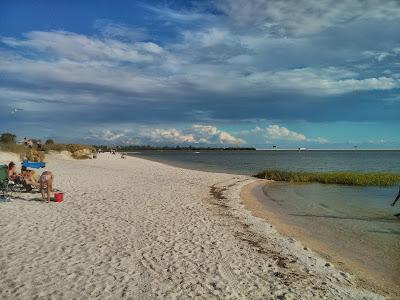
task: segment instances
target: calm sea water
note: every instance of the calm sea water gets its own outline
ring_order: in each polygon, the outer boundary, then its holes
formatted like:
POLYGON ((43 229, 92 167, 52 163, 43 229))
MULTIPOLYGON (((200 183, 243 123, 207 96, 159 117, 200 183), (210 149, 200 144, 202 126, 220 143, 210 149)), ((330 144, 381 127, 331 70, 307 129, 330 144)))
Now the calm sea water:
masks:
POLYGON ((266 168, 299 171, 361 171, 372 172, 376 171, 400 173, 400 151, 356 151, 351 151, 247 151, 145 151, 130 155, 141 156, 153 160, 181 167, 216 172, 224 172, 238 174, 252 175, 266 168))
MULTIPOLYGON (((400 220, 393 215, 400 212, 400 202, 394 208, 389 205, 397 194, 399 187, 360 187, 335 185, 275 183, 264 187, 263 191, 266 196, 263 200, 265 205, 279 215, 283 222, 301 227, 309 236, 325 245, 341 256, 345 257, 391 282, 400 283, 400 220)), ((374 172, 389 172, 400 173, 400 151, 357 151, 350 151, 188 151, 144 151, 140 153, 129 154, 180 167, 207 171, 237 174, 252 175, 264 169, 277 169, 299 171, 351 171, 374 172)))

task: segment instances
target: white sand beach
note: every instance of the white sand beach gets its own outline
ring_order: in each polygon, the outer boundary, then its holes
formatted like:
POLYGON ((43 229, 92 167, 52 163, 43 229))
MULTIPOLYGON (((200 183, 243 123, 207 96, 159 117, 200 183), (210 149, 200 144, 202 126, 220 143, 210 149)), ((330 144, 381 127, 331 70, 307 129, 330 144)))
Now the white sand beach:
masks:
MULTIPOLYGON (((137 158, 130 157, 125 160, 102 153, 96 160, 77 160, 65 159, 61 156, 49 156, 47 166, 55 175, 55 187, 65 193, 64 203, 48 203, 38 200, 40 194, 15 193, 12 202, 0 204, 0 299, 186 299, 190 298, 215 299, 383 299, 380 295, 357 286, 355 278, 349 274, 338 270, 331 264, 291 238, 283 236, 262 219, 255 217, 241 205, 240 192, 242 187, 255 180, 249 177, 187 170, 137 158)), ((0 162, 4 163, 13 158, 1 153, 0 162)))

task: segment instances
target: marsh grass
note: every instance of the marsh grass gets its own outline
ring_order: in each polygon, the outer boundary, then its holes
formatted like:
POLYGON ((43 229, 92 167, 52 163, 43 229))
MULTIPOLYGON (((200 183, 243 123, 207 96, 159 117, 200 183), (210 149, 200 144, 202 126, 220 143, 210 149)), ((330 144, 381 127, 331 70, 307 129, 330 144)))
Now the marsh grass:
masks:
POLYGON ((337 184, 359 186, 392 186, 400 184, 400 174, 390 173, 372 173, 350 172, 296 172, 277 170, 266 170, 254 175, 258 178, 280 181, 303 183, 309 183, 313 182, 325 184, 337 184))

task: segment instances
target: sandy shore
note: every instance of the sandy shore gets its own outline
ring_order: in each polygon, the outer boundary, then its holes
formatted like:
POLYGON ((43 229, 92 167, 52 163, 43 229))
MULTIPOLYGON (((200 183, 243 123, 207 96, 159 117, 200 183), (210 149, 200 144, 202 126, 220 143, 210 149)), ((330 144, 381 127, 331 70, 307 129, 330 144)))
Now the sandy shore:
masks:
MULTIPOLYGON (((182 169, 136 158, 121 159, 104 154, 96 160, 77 161, 53 157, 48 159, 48 169, 55 173, 55 187, 65 192, 65 202, 48 204, 38 200, 38 194, 16 194, 12 203, 0 203, 0 299, 85 299, 89 298, 112 299, 196 298, 265 299, 382 299, 379 295, 361 288, 349 274, 336 270, 334 266, 293 239, 282 235, 262 219, 253 216, 241 205, 240 190, 255 179, 244 176, 211 173, 182 169)), ((10 159, 0 154, 0 161, 10 159)))

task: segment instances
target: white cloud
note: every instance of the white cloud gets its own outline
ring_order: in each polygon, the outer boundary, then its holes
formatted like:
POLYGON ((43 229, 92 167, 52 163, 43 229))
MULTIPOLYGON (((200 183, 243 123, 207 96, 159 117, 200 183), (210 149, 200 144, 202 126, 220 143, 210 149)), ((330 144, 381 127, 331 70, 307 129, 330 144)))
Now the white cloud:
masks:
POLYGON ((388 51, 365 51, 361 54, 364 54, 362 55, 369 58, 371 57, 375 59, 379 62, 381 62, 389 58, 393 58, 399 55, 400 53, 400 48, 395 48, 388 51))
POLYGON ((302 133, 290 130, 286 127, 275 124, 272 124, 264 128, 257 126, 254 129, 242 131, 239 133, 244 136, 252 136, 257 137, 261 135, 266 138, 268 143, 272 141, 297 142, 308 142, 312 143, 325 144, 329 142, 328 139, 321 137, 311 138, 307 137, 302 133))
POLYGON ((94 140, 97 143, 104 143, 110 145, 128 145, 139 144, 140 140, 136 138, 132 137, 129 136, 130 132, 129 130, 111 130, 107 129, 99 130, 95 130, 91 129, 93 130, 89 130, 89 134, 86 139, 90 140, 94 140))
POLYGON ((208 143, 231 144, 242 144, 246 143, 245 141, 241 139, 236 137, 229 133, 228 132, 219 130, 217 127, 208 125, 194 125, 193 124, 192 129, 197 136, 208 141, 208 143))
POLYGON ((183 10, 179 11, 171 9, 165 6, 156 6, 143 4, 142 6, 150 11, 154 12, 160 18, 176 22, 186 23, 190 22, 201 21, 209 20, 214 18, 212 14, 201 13, 194 11, 183 10))
POLYGON ((248 76, 248 81, 256 86, 266 86, 271 89, 292 90, 306 94, 315 95, 328 95, 343 94, 356 91, 381 90, 388 90, 400 87, 400 81, 395 78, 383 76, 375 78, 374 77, 368 78, 358 79, 358 74, 347 69, 330 67, 322 69, 312 68, 308 68, 294 69, 275 72, 262 72, 254 73, 248 76))
POLYGON ((343 1, 331 0, 327 1, 313 0, 288 0, 284 1, 278 0, 219 0, 218 5, 232 21, 233 26, 253 26, 269 33, 286 36, 286 35, 303 36, 317 33, 325 29, 335 26, 340 26, 356 19, 362 19, 391 20, 400 18, 400 6, 398 1, 394 0, 383 1, 377 0, 349 0, 343 1))
POLYGON ((151 129, 148 133, 148 135, 144 134, 144 137, 149 139, 154 142, 159 143, 198 143, 198 142, 193 135, 194 134, 186 134, 174 128, 170 129, 161 129, 157 128, 155 129, 151 129))
POLYGON ((188 145, 238 145, 247 143, 244 140, 236 137, 230 133, 221 130, 214 126, 208 125, 193 125, 189 127, 181 129, 173 128, 162 128, 143 126, 135 127, 123 125, 129 129, 122 130, 112 129, 114 130, 104 129, 90 130, 89 138, 94 140, 99 143, 116 144, 147 144, 170 145, 175 145, 179 144, 188 145))
POLYGON ((325 138, 319 137, 318 137, 314 139, 307 139, 312 142, 316 142, 320 144, 325 144, 329 143, 329 140, 325 138))
POLYGON ((138 27, 129 27, 124 24, 113 22, 109 20, 105 19, 100 19, 95 21, 94 25, 101 33, 105 37, 110 39, 119 38, 130 41, 142 40, 148 37, 146 29, 138 27))
POLYGON ((282 127, 278 125, 269 125, 266 129, 267 137, 271 139, 281 140, 298 141, 306 141, 307 139, 304 134, 299 133, 290 130, 285 127, 282 127))
POLYGON ((31 48, 41 52, 51 54, 58 58, 66 59, 79 62, 86 61, 121 61, 141 63, 147 63, 155 61, 159 55, 163 52, 162 48, 156 44, 151 42, 136 42, 132 43, 119 41, 114 39, 100 39, 70 32, 60 31, 33 31, 25 34, 25 39, 7 38, 2 38, 2 42, 10 47, 21 48, 31 48))
MULTIPOLYGON (((8 46, 23 50, 34 49, 41 54, 34 58, 28 58, 18 53, 0 52, 0 71, 19 80, 23 83, 43 84, 46 88, 50 85, 55 96, 54 101, 58 101, 56 94, 66 99, 72 92, 71 98, 101 102, 111 94, 123 94, 125 98, 158 101, 178 98, 188 94, 210 92, 222 95, 243 95, 252 97, 269 92, 298 93, 308 95, 325 96, 343 94, 355 91, 386 90, 400 87, 400 79, 395 73, 377 77, 364 77, 360 74, 345 68, 328 67, 324 68, 306 68, 275 71, 257 71, 243 72, 243 65, 232 60, 228 61, 246 51, 238 38, 227 29, 213 27, 205 30, 188 33, 182 43, 170 46, 165 49, 154 43, 148 42, 125 42, 113 39, 90 37, 80 34, 58 31, 45 32, 35 31, 26 34, 26 39, 3 38, 2 42, 8 46), (230 51, 226 52, 228 43, 230 51), (171 54, 172 49, 177 53, 171 54)), ((32 98, 41 98, 37 91, 31 90, 32 98)), ((117 102, 118 97, 111 97, 117 102)))

